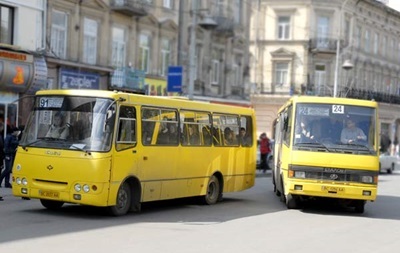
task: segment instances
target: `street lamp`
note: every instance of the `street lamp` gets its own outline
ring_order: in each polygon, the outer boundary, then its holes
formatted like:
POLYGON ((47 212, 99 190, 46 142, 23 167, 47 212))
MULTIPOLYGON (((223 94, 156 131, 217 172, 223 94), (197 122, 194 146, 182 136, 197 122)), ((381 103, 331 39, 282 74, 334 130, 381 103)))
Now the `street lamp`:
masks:
POLYGON ((206 16, 201 22, 197 22, 197 17, 199 9, 197 8, 198 6, 198 0, 192 0, 192 26, 190 35, 189 62, 189 77, 188 98, 193 101, 194 85, 194 80, 196 69, 196 64, 195 60, 196 60, 195 54, 196 44, 196 26, 198 25, 207 30, 215 29, 214 28, 218 25, 215 21, 210 18, 206 16))
POLYGON ((333 96, 336 97, 337 97, 338 82, 339 62, 340 44, 342 26, 343 14, 343 9, 345 5, 349 0, 345 0, 342 4, 340 9, 339 18, 339 29, 337 41, 336 46, 336 62, 335 67, 334 86, 334 91, 333 96))

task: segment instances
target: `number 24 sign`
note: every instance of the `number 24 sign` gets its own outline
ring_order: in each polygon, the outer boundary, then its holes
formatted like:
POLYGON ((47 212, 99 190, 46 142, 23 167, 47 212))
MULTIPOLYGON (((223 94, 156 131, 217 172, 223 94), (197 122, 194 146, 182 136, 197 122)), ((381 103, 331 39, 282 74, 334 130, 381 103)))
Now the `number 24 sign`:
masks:
POLYGON ((332 113, 337 114, 344 114, 344 106, 342 105, 332 105, 332 113))

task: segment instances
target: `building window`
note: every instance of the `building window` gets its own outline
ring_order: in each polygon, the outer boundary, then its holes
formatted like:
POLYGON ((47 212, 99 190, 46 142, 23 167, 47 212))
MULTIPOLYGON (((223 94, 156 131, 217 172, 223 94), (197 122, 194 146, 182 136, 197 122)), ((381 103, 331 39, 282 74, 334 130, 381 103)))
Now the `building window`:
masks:
POLYGON ((233 14, 234 22, 237 24, 241 24, 242 20, 242 12, 243 8, 242 4, 242 0, 235 0, 234 7, 234 16, 233 14))
POLYGON ((141 69, 142 70, 146 73, 149 73, 150 69, 150 36, 145 34, 140 34, 139 41, 140 52, 139 57, 139 65, 141 69))
POLYGON ((368 53, 370 52, 370 35, 369 30, 365 30, 365 35, 364 39, 365 37, 364 46, 365 52, 368 53))
POLYGON ((374 35, 374 43, 373 47, 374 46, 373 52, 376 56, 377 55, 379 51, 378 52, 379 44, 379 35, 380 34, 376 33, 374 35))
POLYGON ((163 38, 161 42, 161 65, 161 75, 163 76, 167 76, 168 72, 168 67, 170 64, 171 47, 171 43, 169 39, 163 38))
POLYGON ((64 58, 66 58, 66 50, 67 28, 67 14, 63 12, 55 11, 52 12, 51 25, 51 50, 53 54, 57 57, 64 58))
POLYGON ((382 46, 381 44, 382 51, 381 55, 384 57, 386 57, 387 53, 387 36, 383 36, 382 41, 382 46))
POLYGON ((122 67, 125 65, 126 47, 125 38, 125 34, 124 29, 113 27, 112 30, 112 66, 118 67, 122 67))
POLYGON ((390 59, 394 59, 395 52, 396 48, 395 50, 395 44, 394 39, 391 39, 389 45, 389 50, 390 54, 389 52, 388 56, 390 59))
POLYGON ((276 63, 275 66, 275 85, 279 87, 282 87, 287 85, 288 83, 288 72, 289 64, 287 63, 276 63))
MULTIPOLYGON (((224 0, 217 0, 216 3, 217 1, 216 5, 217 15, 222 16, 224 16, 224 0)), ((199 0, 198 2, 200 2, 199 0)))
POLYGON ((211 65, 212 63, 211 74, 211 83, 215 85, 218 85, 219 81, 219 66, 220 62, 218 60, 214 59, 213 58, 211 65))
POLYGON ((361 28, 360 26, 356 26, 355 33, 355 46, 356 48, 360 48, 361 44, 361 28))
POLYGON ((96 64, 97 52, 97 41, 98 23, 94 20, 89 19, 85 18, 84 21, 84 31, 83 52, 83 62, 90 64, 96 64))
POLYGON ((202 56, 201 58, 202 52, 202 46, 198 44, 197 46, 196 44, 195 55, 196 70, 195 73, 194 80, 196 80, 199 78, 197 77, 202 77, 202 56))
POLYGON ((328 36, 329 32, 329 17, 323 16, 319 16, 317 19, 317 46, 320 48, 328 48, 329 46, 328 36))
POLYGON ((9 44, 13 44, 13 30, 14 26, 13 21, 14 12, 13 8, 12 8, 5 6, 0 5, 0 18, 1 22, 0 31, 0 43, 9 44))
POLYGON ((278 18, 278 39, 281 40, 285 40, 289 39, 290 35, 290 17, 288 16, 281 16, 279 17, 278 18))
POLYGON ((164 8, 173 9, 173 0, 163 0, 163 6, 164 8))

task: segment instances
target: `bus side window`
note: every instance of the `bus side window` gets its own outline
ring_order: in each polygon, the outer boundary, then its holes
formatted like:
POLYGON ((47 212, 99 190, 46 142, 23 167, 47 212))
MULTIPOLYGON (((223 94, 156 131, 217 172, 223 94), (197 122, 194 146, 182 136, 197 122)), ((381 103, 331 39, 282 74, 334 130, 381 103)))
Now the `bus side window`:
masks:
POLYGON ((120 110, 118 126, 117 145, 117 150, 125 149, 128 148, 133 147, 136 143, 136 118, 135 111, 134 107, 131 107, 121 106, 120 110))

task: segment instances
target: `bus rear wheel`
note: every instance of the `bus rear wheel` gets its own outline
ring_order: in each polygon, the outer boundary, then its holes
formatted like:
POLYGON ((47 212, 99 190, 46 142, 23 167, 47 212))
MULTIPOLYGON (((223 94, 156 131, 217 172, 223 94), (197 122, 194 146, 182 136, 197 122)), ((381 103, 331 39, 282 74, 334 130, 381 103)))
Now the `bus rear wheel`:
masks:
POLYGON ((217 203, 220 198, 221 192, 220 182, 216 176, 212 176, 209 181, 207 187, 206 196, 205 194, 204 200, 207 205, 212 205, 217 203))
POLYGON ((46 208, 50 210, 55 210, 59 209, 63 206, 64 202, 57 201, 51 200, 41 199, 40 201, 42 205, 46 208))
POLYGON ((120 216, 124 215, 129 211, 131 204, 131 191, 128 183, 124 182, 120 187, 117 194, 116 204, 117 205, 108 207, 109 213, 114 216, 120 216))

